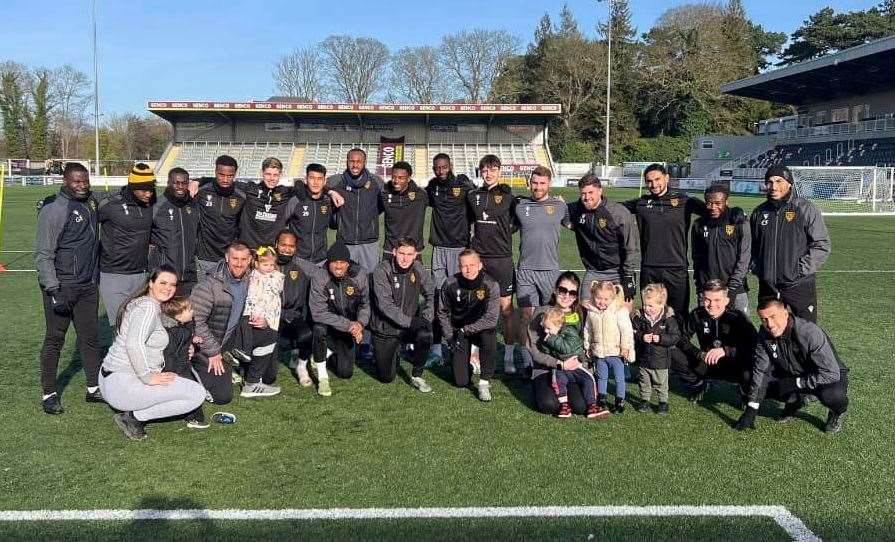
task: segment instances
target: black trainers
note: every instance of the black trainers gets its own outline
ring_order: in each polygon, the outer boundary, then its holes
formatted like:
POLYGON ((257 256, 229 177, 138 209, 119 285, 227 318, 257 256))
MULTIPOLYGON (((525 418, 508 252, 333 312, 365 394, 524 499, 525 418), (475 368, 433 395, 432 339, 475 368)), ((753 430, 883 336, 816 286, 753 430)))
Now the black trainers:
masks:
POLYGON ((624 399, 622 399, 616 398, 612 412, 616 414, 621 414, 624 412, 625 408, 625 404, 624 399))
POLYGON ((839 414, 836 414, 830 410, 827 421, 824 428, 824 432, 830 434, 837 434, 842 430, 844 422, 846 415, 846 411, 839 414))
POLYGON ((106 403, 106 402, 100 390, 97 387, 97 390, 93 392, 87 391, 85 395, 85 401, 89 403, 106 403))
POLYGON ((689 402, 694 403, 694 404, 700 402, 704 397, 706 391, 708 387, 708 381, 703 379, 693 386, 691 393, 689 397, 689 402))
POLYGON ((647 401, 645 401, 641 400, 635 410, 640 413, 648 413, 652 411, 651 404, 647 401))
POLYGON ((42 406, 45 413, 50 414, 62 414, 64 410, 61 404, 58 394, 54 393, 47 398, 42 400, 42 406))
POLYGON ((667 402, 660 402, 658 405, 658 409, 657 414, 661 415, 662 416, 667 416, 669 412, 669 407, 667 402))
POLYGON ((793 421, 797 412, 805 406, 805 401, 801 397, 795 401, 786 404, 782 412, 777 420, 780 423, 787 423, 793 421))
POLYGON ((144 428, 144 423, 136 419, 130 411, 115 413, 114 420, 115 422, 129 440, 142 440, 147 438, 144 428))

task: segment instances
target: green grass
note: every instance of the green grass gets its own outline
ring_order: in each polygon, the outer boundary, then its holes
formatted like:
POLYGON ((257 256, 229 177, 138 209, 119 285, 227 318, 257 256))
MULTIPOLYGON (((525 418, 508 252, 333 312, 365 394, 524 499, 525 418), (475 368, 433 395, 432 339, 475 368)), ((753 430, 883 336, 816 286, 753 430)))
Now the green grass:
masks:
MULTIPOLYGON (((107 408, 83 403, 84 382, 71 333, 60 366, 65 415, 52 417, 39 410, 38 354, 43 336, 43 317, 34 273, 0 273, 0 374, 0 510, 173 507, 282 508, 572 505, 732 505, 775 504, 786 506, 824 540, 872 540, 892 537, 894 464, 892 457, 895 375, 891 337, 895 324, 889 274, 830 272, 835 271, 895 269, 895 220, 888 218, 834 218, 828 218, 834 252, 818 279, 820 318, 851 370, 850 415, 843 433, 833 438, 818 430, 827 413, 815 403, 805 410, 799 422, 781 426, 769 419, 778 409, 767 405, 753 433, 740 434, 728 426, 738 416, 732 388, 721 385, 710 389, 705 406, 693 406, 674 393, 668 419, 631 412, 604 422, 553 419, 535 412, 528 383, 513 377, 495 384, 493 404, 480 404, 469 390, 455 390, 443 369, 430 376, 435 393, 421 396, 401 378, 392 385, 380 385, 363 366, 350 381, 333 380, 334 396, 324 399, 301 387, 281 368, 282 395, 268 400, 236 400, 225 409, 238 414, 238 424, 190 433, 179 423, 151 424, 149 440, 135 444, 122 439, 107 408)), ((588 539, 672 538, 765 540, 784 536, 771 520, 716 518, 572 518, 517 520, 439 520, 240 523, 236 522, 0 524, 0 539, 241 538, 406 539, 588 539)), ((33 205, 43 190, 15 188, 6 190, 4 250, 31 250, 35 217, 33 205)), ((562 267, 580 268, 571 234, 562 234, 562 267)), ((0 258, 12 269, 33 269, 33 255, 6 253, 0 258)), ((751 209, 758 198, 734 198, 734 203, 751 209)), ((624 200, 632 191, 613 190, 608 196, 624 200)), ((575 192, 562 190, 568 201, 575 192)))

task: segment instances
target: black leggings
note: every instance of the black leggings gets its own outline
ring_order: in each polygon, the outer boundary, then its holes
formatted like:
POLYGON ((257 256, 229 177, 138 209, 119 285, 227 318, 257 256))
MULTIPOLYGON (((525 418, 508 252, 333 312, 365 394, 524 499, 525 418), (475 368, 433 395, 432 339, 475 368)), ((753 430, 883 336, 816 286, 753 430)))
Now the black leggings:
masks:
POLYGON ((751 369, 750 360, 727 357, 723 357, 714 365, 708 365, 697 357, 683 352, 676 348, 672 351, 672 369, 680 378, 683 383, 692 386, 704 379, 722 380, 739 385, 741 394, 745 395, 748 391, 751 379, 751 369))
POLYGON ((354 338, 351 334, 323 324, 314 324, 313 329, 312 348, 315 363, 327 362, 326 352, 328 338, 334 352, 334 362, 328 365, 338 378, 347 379, 353 375, 356 352, 356 344, 354 338))
POLYGON ((651 283, 661 283, 665 285, 668 293, 667 305, 671 306, 680 320, 685 321, 688 309, 690 294, 690 282, 687 267, 681 268, 657 267, 642 266, 641 270, 640 283, 641 289, 651 283))
POLYGON ((262 382, 272 385, 275 381, 278 370, 276 345, 279 335, 278 331, 269 327, 261 328, 255 328, 248 323, 249 317, 244 315, 224 350, 231 348, 239 348, 252 357, 252 361, 247 364, 244 377, 247 383, 255 383, 262 382))
POLYGON ((471 344, 478 346, 481 369, 480 377, 484 380, 491 380, 494 375, 496 364, 496 330, 490 329, 472 335, 466 336, 460 341, 453 341, 452 346, 452 369, 456 387, 468 387, 471 380, 472 370, 469 361, 471 344))
POLYGON ((416 331, 406 329, 398 336, 385 336, 374 333, 372 339, 378 379, 384 383, 390 383, 395 379, 397 367, 397 350, 403 344, 413 344, 413 354, 411 360, 413 368, 411 373, 414 378, 422 376, 427 355, 432 343, 432 333, 424 328, 416 331))
POLYGON ((46 331, 40 356, 41 366, 41 381, 44 395, 58 391, 56 386, 58 363, 69 325, 73 322, 77 335, 77 343, 85 373, 87 387, 98 386, 98 373, 101 362, 98 349, 98 294, 96 285, 85 286, 61 286, 62 292, 71 305, 71 316, 60 316, 53 311, 50 297, 46 292, 42 292, 46 326, 46 331))
MULTIPOLYGON (((550 415, 555 415, 561 410, 556 391, 553 386, 552 371, 541 374, 533 379, 532 382, 535 398, 536 407, 539 412, 550 415)), ((581 415, 585 415, 587 410, 587 405, 582 391, 577 382, 571 380, 567 386, 567 391, 568 401, 574 413, 581 415)))
POLYGON ((312 325, 305 321, 296 318, 290 322, 281 319, 279 330, 281 336, 289 341, 290 345, 293 350, 298 349, 300 359, 309 359, 310 355, 313 335, 312 325))
POLYGON ((816 283, 815 277, 812 275, 808 280, 793 286, 785 288, 779 287, 775 287, 763 281, 759 281, 759 299, 767 297, 775 297, 779 292, 779 297, 790 309, 793 314, 799 317, 816 323, 818 317, 816 283))
MULTIPOLYGON (((821 386, 811 390, 798 390, 798 393, 805 395, 814 395, 820 403, 836 414, 840 414, 846 411, 849 404, 849 400, 847 395, 848 381, 848 371, 844 369, 842 369, 840 381, 821 386)), ((780 393, 777 380, 771 380, 768 384, 766 397, 786 402, 793 400, 793 396, 784 396, 780 393)))

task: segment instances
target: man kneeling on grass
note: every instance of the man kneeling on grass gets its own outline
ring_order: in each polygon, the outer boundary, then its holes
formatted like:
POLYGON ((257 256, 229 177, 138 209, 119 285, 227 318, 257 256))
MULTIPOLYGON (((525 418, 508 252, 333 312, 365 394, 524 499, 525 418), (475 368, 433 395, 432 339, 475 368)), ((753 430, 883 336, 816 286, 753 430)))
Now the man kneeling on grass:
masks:
POLYGON ((754 429, 754 423, 761 401, 767 396, 785 402, 785 407, 779 421, 784 423, 792 420, 805 403, 804 396, 813 395, 830 411, 823 431, 834 434, 841 431, 849 402, 847 397, 848 369, 843 363, 826 333, 814 323, 789 313, 782 301, 771 298, 762 300, 758 307, 758 315, 762 323, 756 348, 748 406, 736 425, 739 430, 754 429))
POLYGON ((410 382, 419 391, 426 393, 431 391, 429 384, 422 378, 425 362, 432 343, 432 322, 434 310, 434 289, 432 276, 417 259, 418 253, 415 239, 408 237, 402 237, 395 240, 391 258, 384 259, 373 271, 371 300, 372 310, 370 325, 378 378, 383 383, 393 382, 396 372, 398 347, 406 345, 413 367, 410 382))

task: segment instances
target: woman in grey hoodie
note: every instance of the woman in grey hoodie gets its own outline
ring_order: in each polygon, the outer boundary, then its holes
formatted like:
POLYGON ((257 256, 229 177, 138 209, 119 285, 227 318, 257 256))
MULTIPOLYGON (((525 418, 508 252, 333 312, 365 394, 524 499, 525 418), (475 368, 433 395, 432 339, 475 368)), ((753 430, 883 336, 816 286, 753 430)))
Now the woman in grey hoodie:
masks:
POLYGON ((115 415, 115 422, 130 440, 141 440, 147 437, 143 425, 149 420, 178 416, 194 410, 205 400, 205 389, 198 383, 181 377, 172 372, 163 372, 164 362, 163 352, 168 342, 168 335, 160 320, 160 304, 174 296, 177 284, 177 274, 171 266, 163 265, 152 272, 144 287, 129 298, 121 307, 118 317, 119 325, 117 335, 101 366, 99 380, 99 386, 109 405, 121 412, 115 415))

